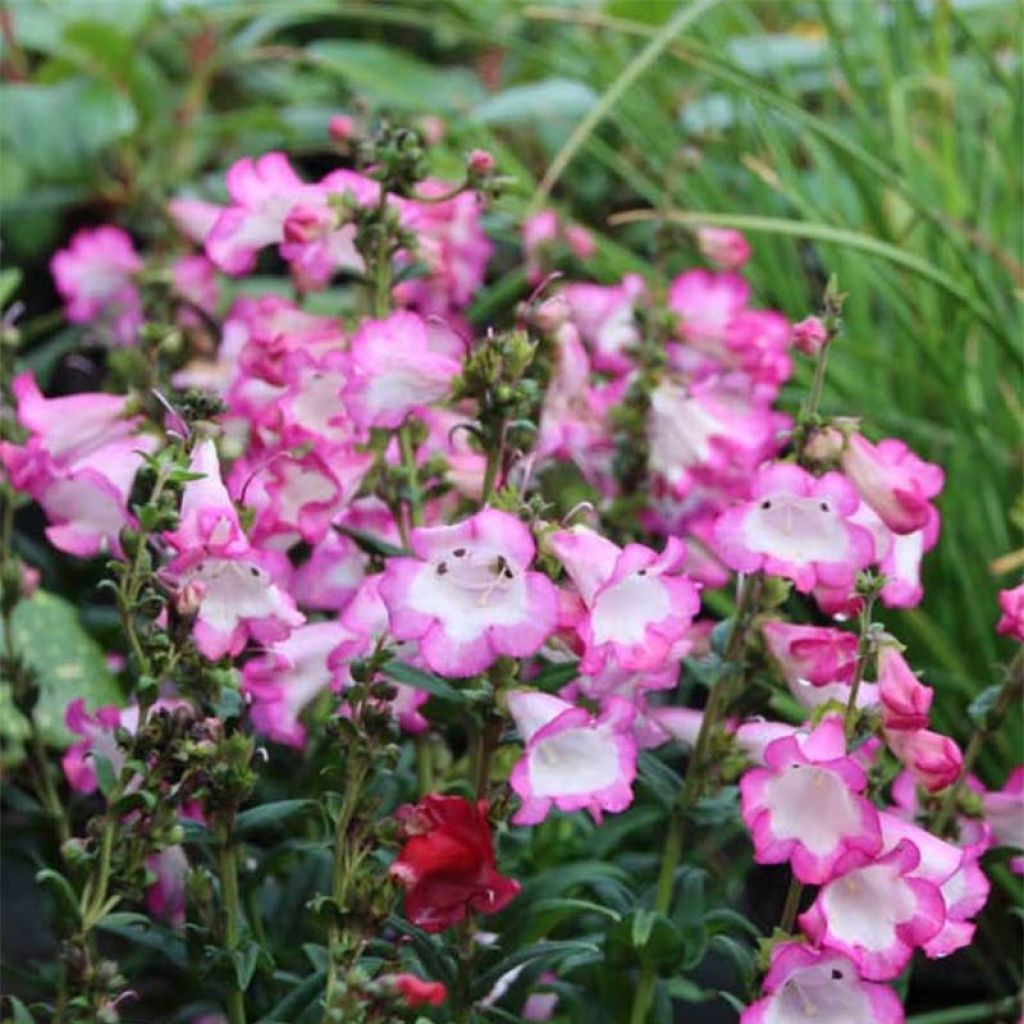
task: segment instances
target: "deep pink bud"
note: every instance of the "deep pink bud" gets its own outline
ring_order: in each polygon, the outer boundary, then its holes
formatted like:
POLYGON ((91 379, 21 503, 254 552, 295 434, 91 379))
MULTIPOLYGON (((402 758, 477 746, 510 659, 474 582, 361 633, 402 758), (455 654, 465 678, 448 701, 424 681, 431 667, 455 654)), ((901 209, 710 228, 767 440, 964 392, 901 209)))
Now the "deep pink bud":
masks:
POLYGON ((490 152, 482 149, 475 149, 469 154, 468 161, 468 169, 473 173, 479 175, 484 175, 493 172, 496 167, 496 160, 490 152))
POLYGON ((334 115, 329 119, 328 126, 328 130, 329 134, 334 141, 341 143, 350 140, 354 132, 354 121, 352 117, 348 115, 334 115))
POLYGON ((815 316, 811 316, 793 325, 792 332, 794 346, 801 351, 810 356, 816 356, 828 340, 828 332, 822 320, 815 316))

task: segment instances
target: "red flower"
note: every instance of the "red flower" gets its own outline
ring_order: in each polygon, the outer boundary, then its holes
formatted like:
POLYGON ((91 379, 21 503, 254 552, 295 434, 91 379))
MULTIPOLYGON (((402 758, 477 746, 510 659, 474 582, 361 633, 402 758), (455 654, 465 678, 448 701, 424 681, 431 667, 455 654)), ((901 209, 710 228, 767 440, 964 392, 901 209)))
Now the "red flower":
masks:
POLYGON ((483 913, 495 913, 504 908, 519 891, 519 883, 498 873, 487 816, 487 801, 479 801, 475 806, 463 798, 430 794, 417 805, 401 807, 396 815, 402 824, 407 840, 389 872, 406 890, 405 909, 411 922, 429 932, 438 932, 464 919, 468 907, 483 913))
POLYGON ((398 993, 402 995, 408 1007, 415 1007, 424 1005, 441 1006, 447 997, 447 990, 443 983, 425 981, 410 973, 395 974, 389 979, 398 993))

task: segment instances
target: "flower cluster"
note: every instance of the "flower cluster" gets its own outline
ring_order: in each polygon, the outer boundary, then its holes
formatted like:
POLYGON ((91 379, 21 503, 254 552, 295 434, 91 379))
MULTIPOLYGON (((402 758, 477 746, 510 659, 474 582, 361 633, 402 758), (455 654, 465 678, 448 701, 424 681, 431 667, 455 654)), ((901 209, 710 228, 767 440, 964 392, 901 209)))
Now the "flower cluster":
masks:
MULTIPOLYGON (((585 279, 593 238, 551 209, 522 226, 523 265, 537 291, 508 330, 471 328, 470 304, 487 276, 492 249, 481 219, 496 163, 486 152, 469 154, 462 182, 440 182, 422 171, 423 140, 400 130, 361 140, 352 119, 334 119, 331 137, 359 160, 308 182, 281 152, 235 162, 225 176, 227 203, 177 197, 167 214, 179 235, 178 253, 144 257, 126 233, 111 225, 80 231, 51 264, 68 320, 121 347, 141 347, 154 287, 185 341, 152 364, 160 404, 149 393, 44 396, 30 372, 9 385, 14 400, 12 439, 0 446, 10 487, 38 502, 57 550, 79 557, 114 556, 133 670, 148 686, 127 709, 74 703, 67 716, 66 782, 82 794, 96 793, 101 773, 121 779, 121 798, 139 792, 152 715, 183 701, 209 715, 226 688, 242 706, 236 735, 191 742, 166 786, 183 794, 181 760, 222 754, 235 768, 202 775, 197 806, 178 807, 214 829, 222 850, 239 806, 252 788, 247 729, 310 759, 340 747, 346 792, 323 799, 335 829, 326 1006, 440 1006, 450 996, 400 950, 372 977, 354 967, 400 889, 413 934, 459 929, 462 964, 486 944, 477 919, 515 904, 521 884, 501 872, 499 846, 507 829, 586 810, 596 826, 633 805, 643 751, 690 749, 687 778, 673 813, 688 814, 704 789, 727 779, 710 750, 739 777, 741 815, 760 864, 788 864, 796 886, 815 888, 768 951, 762 994, 743 1022, 899 1022, 903 1014, 892 988, 916 950, 941 958, 970 943, 989 885, 980 859, 995 844, 1023 848, 1019 769, 1004 789, 989 793, 972 774, 973 764, 931 722, 932 688, 920 682, 897 640, 872 619, 876 602, 900 610, 922 601, 921 562, 939 540, 943 471, 891 437, 872 442, 854 421, 826 418, 817 393, 798 416, 782 400, 800 354, 822 361, 840 326, 840 302, 794 326, 778 311, 761 308, 741 272, 752 250, 741 234, 703 227, 696 247, 714 269, 687 269, 661 293, 637 273, 606 283, 585 279), (420 760, 419 788, 386 822, 381 785, 405 733, 420 760), (225 307, 221 280, 283 261, 294 298, 241 292, 225 307), (712 690, 704 709, 680 704, 680 678, 700 671, 712 690), (326 314, 310 293, 349 294, 345 315, 326 314), (569 474, 578 502, 561 504, 549 481, 569 474), (737 577, 739 602, 729 622, 716 623, 737 577), (786 720, 764 719, 766 687, 786 720)), ((150 912, 182 927, 191 854, 179 841, 149 851, 150 912)), ((1024 641, 1024 588, 1004 591, 998 631, 1024 641)), ((490 1007, 519 985, 520 965, 472 998, 490 1007)), ((534 1020, 551 1013, 555 996, 533 993, 534 1020)))

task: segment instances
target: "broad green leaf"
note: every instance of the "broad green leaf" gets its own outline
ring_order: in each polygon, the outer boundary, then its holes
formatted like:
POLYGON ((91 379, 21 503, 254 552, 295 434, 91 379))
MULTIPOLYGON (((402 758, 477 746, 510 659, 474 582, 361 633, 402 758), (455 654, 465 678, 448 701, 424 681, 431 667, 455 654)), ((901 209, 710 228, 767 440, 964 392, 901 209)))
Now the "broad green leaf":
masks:
POLYGON ((318 803, 311 799, 291 799, 259 805, 241 812, 235 820, 235 834, 240 837, 247 837, 257 833, 283 828, 298 816, 316 808, 318 803))
POLYGON ((24 84, 5 84, 0 87, 0 103, 5 114, 0 121, 0 139, 8 152, 30 173, 48 180, 73 181, 83 177, 83 163, 89 164, 108 146, 134 131, 138 121, 135 107, 125 94, 106 82, 84 78, 72 78, 50 85, 24 84))
POLYGON ((123 699, 114 677, 107 666, 102 649, 81 626, 75 609, 61 597, 44 591, 39 591, 29 599, 19 602, 13 613, 13 636, 15 648, 35 674, 40 693, 34 714, 44 740, 52 746, 65 746, 72 740, 63 723, 66 706, 74 699, 82 697, 90 711, 102 705, 123 704, 123 699))
POLYGON ((440 677, 401 662, 391 661, 384 666, 382 670, 385 675, 400 683, 426 691, 432 696, 451 703, 464 704, 466 700, 465 696, 440 677))

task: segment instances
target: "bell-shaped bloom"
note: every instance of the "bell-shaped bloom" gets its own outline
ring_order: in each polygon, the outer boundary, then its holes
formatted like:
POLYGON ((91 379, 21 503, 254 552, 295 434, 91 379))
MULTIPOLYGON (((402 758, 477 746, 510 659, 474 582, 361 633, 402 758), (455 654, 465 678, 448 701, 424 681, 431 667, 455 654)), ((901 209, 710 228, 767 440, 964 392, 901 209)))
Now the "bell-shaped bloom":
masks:
POLYGON ((700 604, 697 588, 689 578, 676 574, 685 552, 681 542, 671 537, 661 555, 642 545, 631 544, 622 549, 584 526, 552 534, 547 541, 577 588, 587 611, 576 627, 585 649, 579 666, 584 673, 597 673, 608 664, 629 671, 651 671, 663 668, 674 652, 678 653, 700 604))
POLYGON ((190 464, 191 471, 203 475, 185 484, 178 529, 163 536, 177 554, 161 574, 182 601, 197 614, 192 632, 199 650, 210 660, 240 653, 250 637, 265 645, 281 640, 305 620, 290 597, 275 582, 282 571, 280 555, 253 549, 239 523, 237 512, 223 483, 214 442, 208 440, 196 445, 190 464))
POLYGON ((808 356, 816 357, 828 340, 828 331, 823 321, 818 316, 810 316, 795 324, 792 329, 794 346, 808 356))
POLYGON ((644 295, 645 285, 640 275, 628 273, 618 285, 607 286, 585 283, 569 283, 561 292, 568 304, 571 317, 590 353, 595 369, 606 373, 619 374, 628 372, 633 366, 629 350, 640 341, 640 333, 635 314, 636 305, 644 295))
POLYGON ((926 729, 906 731, 887 729, 885 735, 888 746, 919 784, 931 793, 939 792, 955 782, 959 777, 963 767, 963 756, 956 742, 951 738, 926 729))
POLYGON ((242 669, 242 690, 251 700, 250 714, 256 730, 276 741, 299 749, 306 743, 306 729, 300 720, 300 713, 321 693, 337 682, 335 673, 329 666, 329 655, 342 643, 351 639, 351 632, 337 621, 323 621, 298 626, 284 639, 273 645, 263 654, 247 662, 242 669))
POLYGON ((745 1009, 739 1024, 874 1024, 903 1024, 905 1017, 899 998, 888 986, 864 980, 851 958, 833 950, 812 948, 802 942, 787 942, 776 945, 772 950, 771 965, 763 983, 763 997, 745 1009))
POLYGON ((762 627, 762 633, 771 656, 779 666, 787 682, 801 680, 816 686, 823 686, 836 682, 848 684, 852 681, 858 660, 858 637, 854 634, 837 628, 797 625, 779 621, 768 621, 762 627))
POLYGON ((411 922, 429 932, 439 932, 463 920, 468 912, 495 913, 507 906, 519 891, 519 883, 498 873, 485 800, 474 804, 460 797, 429 794, 414 806, 407 805, 397 812, 403 834, 407 838, 388 873, 405 889, 405 913, 411 922))
POLYGON ((266 246, 284 242, 284 223, 291 209, 311 189, 298 176, 283 153, 271 152, 258 157, 243 157, 228 169, 225 182, 232 203, 220 213, 205 239, 207 256, 224 272, 234 275, 244 274, 254 268, 258 252, 266 246))
POLYGON ((828 716, 807 737, 785 736, 768 744, 764 753, 765 768, 756 768, 746 773, 740 782, 743 819, 752 835, 757 863, 771 864, 789 861, 794 875, 803 883, 820 884, 832 877, 840 861, 869 861, 881 848, 881 834, 877 811, 861 794, 868 782, 864 769, 855 759, 846 755, 844 729, 841 716, 828 716))
POLYGON ((484 671, 500 656, 525 657, 536 653, 557 625, 558 601, 555 587, 545 575, 527 570, 536 552, 531 533, 517 517, 492 509, 486 509, 456 525, 414 529, 410 539, 415 558, 397 557, 389 559, 379 589, 387 606, 392 632, 398 640, 417 640, 421 659, 431 670, 446 676, 468 676, 484 671))
POLYGON ((930 709, 934 695, 932 688, 922 685, 914 674, 898 649, 890 644, 885 644, 878 655, 878 676, 879 694, 883 710, 883 725, 888 730, 912 731, 927 728, 930 709))
POLYGON ((862 977, 874 981, 885 981, 897 977, 909 961, 915 948, 922 946, 939 932, 945 922, 945 904, 937 885, 914 875, 922 857, 918 849, 910 840, 901 840, 894 849, 867 865, 855 860, 837 864, 834 877, 824 884, 811 908, 799 917, 801 927, 816 944, 844 954, 854 961, 862 977))
POLYGON ((146 866, 155 876, 152 884, 148 886, 145 896, 146 908, 153 917, 180 931, 184 926, 186 915, 186 880, 189 869, 189 864, 184 848, 180 845, 173 845, 147 857, 146 866))
POLYGON ((649 462, 651 471, 665 481, 674 494, 683 495, 691 489, 695 482, 746 473, 751 475, 759 463, 772 452, 780 423, 777 414, 765 407, 735 400, 724 392, 713 378, 689 387, 665 379, 651 392, 647 428, 650 447, 649 462))
POLYGON ((990 828, 994 844, 1024 850, 1024 766, 1017 766, 1010 775, 1002 790, 985 793, 983 800, 985 820, 990 828))
POLYGON ((1024 582, 1017 587, 1001 591, 999 595, 999 603, 1001 615, 996 627, 997 633, 1009 636, 1024 644, 1024 582))
POLYGON ((366 320, 352 339, 351 354, 353 375, 346 388, 345 400, 354 419, 363 427, 399 428, 409 414, 425 408, 445 397, 461 368, 459 361, 430 349, 427 327, 423 319, 414 313, 399 311, 383 320, 366 320))
POLYGON ((697 228, 696 233, 698 246, 702 256, 721 270, 737 270, 749 260, 752 252, 750 244, 742 233, 734 229, 707 226, 697 228))
POLYGON ((842 457, 842 469, 862 496, 891 531, 897 534, 907 534, 923 528, 928 522, 932 499, 941 491, 944 483, 944 473, 941 467, 923 461, 902 442, 894 439, 885 439, 874 445, 856 432, 848 438, 842 457))
POLYGON ((178 230, 189 240, 200 246, 204 244, 206 239, 224 208, 216 204, 186 196, 179 196, 168 200, 168 212, 178 230))
POLYGON ((633 797, 632 786, 636 771, 636 747, 631 730, 635 712, 632 704, 618 697, 608 697, 599 716, 594 717, 586 710, 552 695, 533 691, 515 690, 508 694, 508 706, 524 744, 523 756, 513 769, 509 782, 523 804, 512 820, 517 824, 536 824, 545 818, 553 805, 563 811, 587 810, 599 824, 604 812, 618 813, 630 805, 633 797))
POLYGON ((874 559, 874 546, 870 532, 849 520, 859 504, 855 489, 842 475, 832 472, 817 479, 793 464, 776 463, 759 470, 752 483, 752 500, 725 510, 715 525, 715 538, 720 556, 732 569, 742 572, 759 571, 792 579, 797 589, 806 594, 819 585, 851 588, 857 573, 874 559))
POLYGON ((119 228, 107 225, 92 229, 83 229, 74 235, 67 248, 59 251, 53 256, 50 266, 58 290, 64 302, 65 315, 72 323, 91 323, 102 320, 111 327, 114 339, 120 345, 132 344, 142 320, 141 298, 134 277, 144 266, 129 235, 119 228))
POLYGON ((961 864, 957 870, 939 886, 946 910, 945 922, 939 932, 922 946, 927 957, 934 959, 942 958, 970 945, 973 940, 976 929, 973 919, 985 907, 992 886, 980 865, 978 854, 965 850, 961 864))

